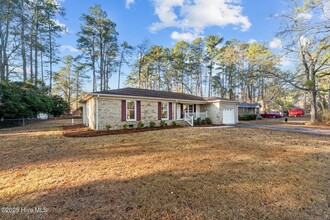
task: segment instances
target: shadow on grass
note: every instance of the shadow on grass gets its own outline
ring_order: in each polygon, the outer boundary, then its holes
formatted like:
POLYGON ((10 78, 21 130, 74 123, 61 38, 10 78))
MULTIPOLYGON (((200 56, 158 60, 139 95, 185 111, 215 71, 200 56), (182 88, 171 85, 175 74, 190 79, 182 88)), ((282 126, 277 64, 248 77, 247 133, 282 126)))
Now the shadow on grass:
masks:
MULTIPOLYGON (((267 136, 267 132, 271 134, 278 131, 263 131, 266 142, 259 143, 254 140, 254 136, 249 136, 250 129, 243 130, 237 129, 216 131, 207 130, 203 131, 189 129, 180 129, 180 132, 172 130, 146 132, 142 134, 137 134, 82 138, 65 138, 58 134, 20 137, 20 134, 14 136, 0 137, 0 141, 4 143, 0 148, 1 151, 0 170, 4 171, 10 169, 19 169, 29 165, 37 166, 45 163, 52 163, 58 161, 78 161, 82 159, 91 160, 100 158, 105 159, 114 159, 122 157, 126 158, 145 155, 154 156, 160 155, 165 153, 169 154, 179 154, 186 153, 198 157, 202 156, 204 152, 214 152, 214 154, 235 154, 239 155, 246 154, 253 158, 269 158, 276 157, 286 152, 286 145, 290 144, 290 139, 283 141, 279 141, 273 140, 271 136, 267 136), (217 134, 221 135, 221 139, 217 139, 217 134), (239 137, 234 139, 233 136, 239 137), (188 131, 193 134, 186 133, 188 131)), ((315 145, 318 141, 314 139, 310 146, 315 145)))
MULTIPOLYGON (((52 169, 60 168, 69 173, 71 167, 69 163, 55 164, 59 161, 79 161, 90 160, 89 167, 84 167, 86 173, 68 174, 68 179, 58 182, 50 189, 33 179, 26 183, 27 188, 30 184, 40 185, 40 189, 27 193, 17 193, 11 198, 5 198, 0 202, 2 206, 37 207, 45 207, 49 209, 48 213, 30 215, 26 213, 12 215, 0 213, 5 218, 28 218, 55 219, 59 218, 78 219, 264 219, 325 219, 327 210, 325 197, 327 186, 326 170, 329 163, 329 156, 321 152, 310 153, 290 151, 289 145, 296 146, 301 142, 312 140, 300 135, 293 138, 286 138, 284 143, 281 139, 286 137, 284 132, 266 131, 260 135, 263 142, 257 142, 252 129, 236 129, 217 131, 208 129, 202 130, 182 129, 180 133, 173 131, 146 133, 142 136, 135 134, 123 136, 81 139, 71 139, 60 136, 29 138, 17 143, 13 140, 1 148, 2 157, 0 163, 1 170, 10 173, 12 169, 29 171, 28 166, 35 166, 30 169, 36 173, 44 166, 50 165, 52 169), (108 169, 102 170, 110 175, 92 175, 102 171, 97 169, 104 166, 110 168, 115 166, 118 170, 108 169), (121 167, 127 168, 137 176, 127 175, 121 167), (75 182, 82 175, 91 175, 91 180, 82 178, 75 182), (273 133, 284 135, 278 138, 268 135, 273 133), (92 166, 101 161, 103 166, 92 166), (114 175, 115 170, 122 173, 114 175), (134 165, 131 161, 137 158, 134 165), (232 137, 245 137, 241 139, 232 137)), ((319 138, 307 144, 306 148, 314 146, 326 146, 328 140, 319 138), (325 142, 319 143, 319 139, 325 142)), ((12 184, 17 184, 18 180, 12 180, 12 184)), ((38 177, 44 177, 42 172, 38 177)), ((73 168, 78 170, 79 165, 73 168)))
MULTIPOLYGON (((18 170, 30 166, 35 166, 59 162, 78 162, 82 160, 89 160, 91 161, 100 159, 105 160, 119 160, 124 157, 127 161, 131 157, 144 156, 161 158, 165 155, 172 156, 182 156, 184 159, 184 153, 199 160, 206 153, 211 153, 214 157, 228 155, 228 157, 245 154, 253 158, 273 157, 284 152, 284 148, 280 146, 273 148, 271 144, 267 145, 255 143, 251 141, 242 142, 238 140, 234 141, 231 140, 219 142, 200 140, 195 140, 185 139, 179 136, 172 141, 162 141, 167 138, 161 139, 152 131, 150 135, 150 140, 134 140, 140 134, 131 134, 128 140, 126 135, 118 136, 114 139, 106 135, 102 140, 98 137, 90 138, 75 139, 61 137, 54 139, 54 136, 25 139, 26 142, 19 144, 14 143, 7 147, 1 149, 0 171, 12 169, 18 170), (268 149, 266 151, 259 149, 268 149)), ((166 135, 174 135, 171 132, 166 135)))
MULTIPOLYGON (((8 201, 2 206, 31 207, 46 207, 49 212, 37 214, 20 213, 15 215, 5 214, 4 216, 23 218, 29 217, 47 219, 63 218, 76 219, 314 219, 326 217, 326 207, 324 201, 306 189, 299 187, 301 183, 294 183, 296 175, 288 175, 286 182, 280 182, 280 177, 273 176, 273 171, 271 167, 255 167, 255 171, 264 176, 249 176, 250 168, 242 166, 239 171, 234 171, 219 169, 203 173, 167 171, 127 179, 123 178, 92 181, 76 186, 59 185, 58 187, 31 197, 27 200, 27 195, 22 195, 15 201, 8 201)), ((281 165, 276 169, 284 169, 281 165)), ((304 179, 303 175, 297 177, 304 179)))

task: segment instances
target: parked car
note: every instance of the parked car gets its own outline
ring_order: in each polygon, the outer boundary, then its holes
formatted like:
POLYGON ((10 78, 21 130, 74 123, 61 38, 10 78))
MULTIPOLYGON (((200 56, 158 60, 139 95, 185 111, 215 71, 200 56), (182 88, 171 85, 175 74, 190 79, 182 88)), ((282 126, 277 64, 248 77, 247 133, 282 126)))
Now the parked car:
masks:
POLYGON ((303 109, 299 108, 290 108, 292 109, 288 109, 289 115, 289 117, 304 117, 305 115, 305 111, 303 109))
POLYGON ((263 114, 261 114, 261 117, 266 118, 281 118, 281 114, 277 112, 267 112, 263 114))

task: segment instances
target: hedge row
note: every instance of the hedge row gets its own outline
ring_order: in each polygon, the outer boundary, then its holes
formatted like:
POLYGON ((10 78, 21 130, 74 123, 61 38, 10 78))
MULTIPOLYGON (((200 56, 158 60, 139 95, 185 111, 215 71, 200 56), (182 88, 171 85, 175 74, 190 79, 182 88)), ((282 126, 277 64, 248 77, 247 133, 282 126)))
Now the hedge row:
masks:
POLYGON ((252 120, 256 120, 257 116, 257 114, 243 114, 239 116, 239 120, 245 121, 252 120))
POLYGON ((203 124, 212 124, 212 122, 210 118, 200 119, 202 118, 196 118, 198 119, 194 119, 194 124, 202 125, 203 124))

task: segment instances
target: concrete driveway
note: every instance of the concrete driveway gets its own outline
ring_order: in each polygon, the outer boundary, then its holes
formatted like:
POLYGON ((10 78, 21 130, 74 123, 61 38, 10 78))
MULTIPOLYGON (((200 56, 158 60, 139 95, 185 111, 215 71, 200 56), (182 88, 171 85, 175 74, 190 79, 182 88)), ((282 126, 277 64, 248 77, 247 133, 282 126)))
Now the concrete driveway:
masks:
POLYGON ((330 136, 330 130, 318 129, 314 128, 302 127, 281 126, 273 125, 252 124, 238 124, 237 127, 247 127, 264 129, 275 130, 284 131, 297 132, 310 134, 325 135, 326 135, 330 136))

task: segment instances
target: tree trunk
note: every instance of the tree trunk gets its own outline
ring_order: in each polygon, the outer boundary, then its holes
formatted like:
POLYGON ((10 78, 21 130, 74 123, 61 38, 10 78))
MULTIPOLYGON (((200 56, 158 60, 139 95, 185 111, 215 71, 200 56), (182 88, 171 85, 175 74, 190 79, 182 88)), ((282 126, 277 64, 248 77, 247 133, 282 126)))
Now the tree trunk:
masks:
POLYGON ((30 63, 29 66, 30 64, 30 78, 32 84, 34 80, 33 65, 33 42, 32 44, 33 40, 33 28, 31 27, 30 39, 30 43, 29 48, 30 55, 29 59, 30 63))
POLYGON ((68 76, 68 86, 69 84, 68 89, 68 102, 70 106, 70 110, 72 108, 71 101, 71 94, 72 96, 71 92, 72 94, 71 87, 71 68, 69 68, 68 71, 69 71, 68 76))
POLYGON ((9 36, 10 19, 11 9, 10 4, 9 2, 7 7, 6 22, 6 28, 4 44, 3 53, 3 57, 5 72, 5 77, 7 81, 9 78, 9 65, 7 53, 8 40, 9 36))
POLYGON ((121 60, 119 64, 118 75, 118 89, 120 89, 120 85, 121 71, 121 60))
POLYGON ((34 63, 34 77, 35 79, 34 84, 37 85, 38 75, 38 53, 37 44, 34 49, 34 58, 35 56, 34 63))
MULTIPOLYGON (((106 60, 105 69, 105 90, 108 90, 108 84, 109 70, 109 61, 107 61, 106 60)), ((107 60, 109 58, 105 59, 107 60)))
POLYGON ((261 102, 262 108, 261 108, 263 112, 264 113, 266 109, 265 106, 265 97, 266 89, 264 79, 262 79, 262 83, 261 94, 261 102))
POLYGON ((100 36, 100 46, 99 44, 100 50, 100 90, 103 91, 104 89, 104 74, 103 70, 104 66, 103 62, 104 64, 103 49, 103 39, 101 35, 100 36))
POLYGON ((319 108, 321 112, 324 112, 325 108, 324 104, 324 100, 320 93, 317 94, 319 100, 318 104, 319 104, 318 110, 319 108))
POLYGON ((96 77, 95 62, 95 48, 94 41, 95 43, 94 39, 95 40, 93 37, 92 53, 92 63, 93 79, 93 92, 96 92, 97 88, 96 87, 96 77))
POLYGON ((158 90, 160 90, 161 84, 161 65, 160 67, 161 63, 160 65, 161 61, 159 61, 158 64, 158 90))
POLYGON ((36 22, 35 26, 34 43, 33 41, 34 45, 34 71, 35 85, 37 85, 38 77, 38 32, 39 26, 38 21, 39 23, 38 18, 39 20, 38 16, 38 12, 37 10, 35 11, 36 15, 36 22))
POLYGON ((142 70, 143 60, 143 58, 144 60, 143 55, 141 55, 139 64, 138 73, 138 87, 141 88, 141 74, 142 70))
POLYGON ((49 93, 52 94, 52 90, 53 76, 53 70, 52 72, 53 64, 53 58, 52 56, 53 54, 52 36, 51 27, 50 23, 48 27, 49 29, 48 37, 49 45, 49 93))
POLYGON ((43 57, 43 53, 41 50, 40 56, 40 60, 41 74, 41 80, 43 84, 44 82, 44 70, 43 57))
POLYGON ((310 97, 311 101, 310 99, 311 105, 311 123, 313 123, 317 122, 317 99, 316 101, 317 97, 317 93, 315 89, 314 89, 310 91, 310 97))
POLYGON ((119 62, 118 77, 118 89, 120 89, 120 85, 121 71, 121 67, 123 62, 124 50, 124 48, 121 53, 120 62, 119 62))
POLYGON ((211 86, 212 76, 212 72, 213 64, 211 60, 210 69, 209 75, 208 90, 208 97, 211 97, 211 86))
POLYGON ((21 4, 20 8, 21 6, 21 31, 20 35, 21 39, 21 56, 22 60, 23 76, 23 81, 25 82, 27 78, 27 65, 26 56, 25 39, 25 26, 24 9, 24 1, 21 1, 22 6, 21 4))
POLYGON ((183 80, 184 76, 184 74, 182 71, 181 82, 181 93, 184 93, 184 84, 183 80))
POLYGON ((5 57, 5 68, 6 76, 6 80, 9 80, 9 66, 8 59, 9 59, 6 53, 3 55, 5 55, 4 59, 5 57))
POLYGON ((3 79, 4 81, 4 73, 3 58, 3 41, 1 36, 0 35, 1 40, 0 38, 0 83, 3 79))
POLYGON ((79 70, 77 71, 76 80, 76 111, 78 109, 79 101, 79 85, 80 77, 79 70))

